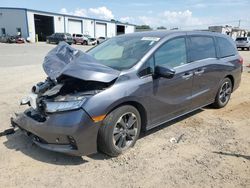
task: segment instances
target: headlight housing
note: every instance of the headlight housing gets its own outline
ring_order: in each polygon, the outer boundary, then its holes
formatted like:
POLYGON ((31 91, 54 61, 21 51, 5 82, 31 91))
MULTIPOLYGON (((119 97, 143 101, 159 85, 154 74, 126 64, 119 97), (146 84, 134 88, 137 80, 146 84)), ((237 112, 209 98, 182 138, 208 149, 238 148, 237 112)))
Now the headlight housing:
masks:
POLYGON ((81 108, 86 99, 85 97, 81 96, 65 96, 56 98, 55 99, 54 101, 49 101, 45 102, 45 108, 46 112, 51 113, 66 111, 75 110, 81 108))

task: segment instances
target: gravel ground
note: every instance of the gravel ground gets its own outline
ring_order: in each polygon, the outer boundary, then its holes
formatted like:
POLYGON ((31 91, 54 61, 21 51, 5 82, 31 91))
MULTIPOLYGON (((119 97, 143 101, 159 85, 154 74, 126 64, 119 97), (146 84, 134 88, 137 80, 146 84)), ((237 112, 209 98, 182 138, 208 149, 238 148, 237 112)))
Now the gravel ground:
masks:
MULTIPOLYGON (((33 144, 29 139, 18 131, 16 134, 5 137, 0 137, 0 187, 113 187, 237 187, 250 187, 250 87, 250 69, 245 67, 240 88, 233 94, 230 103, 223 109, 217 110, 207 107, 177 120, 163 125, 142 135, 135 146, 124 154, 116 158, 112 158, 100 153, 89 156, 79 157, 74 157, 48 151, 42 149, 33 144), (170 143, 171 138, 178 138, 182 135, 180 143, 170 143)), ((41 43, 20 45, 12 44, 0 44, 0 121, 1 119, 0 130, 4 130, 10 126, 10 118, 14 112, 23 110, 17 102, 30 91, 31 86, 46 78, 41 66, 44 55, 55 46, 41 43)), ((250 64, 250 51, 241 51, 241 55, 245 60, 245 65, 250 64)), ((74 46, 84 50, 90 47, 74 46)))

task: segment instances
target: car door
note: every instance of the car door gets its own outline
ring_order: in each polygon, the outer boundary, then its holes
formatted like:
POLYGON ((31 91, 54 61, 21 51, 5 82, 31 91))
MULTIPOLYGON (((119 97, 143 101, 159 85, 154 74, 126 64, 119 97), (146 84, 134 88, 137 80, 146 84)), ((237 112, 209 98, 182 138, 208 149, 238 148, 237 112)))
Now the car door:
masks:
POLYGON ((152 127, 165 121, 169 120, 182 114, 190 110, 191 102, 192 87, 193 77, 193 70, 191 65, 187 63, 186 40, 186 36, 178 37, 169 40, 156 50, 153 57, 154 59, 155 66, 161 66, 176 70, 176 72, 173 78, 169 79, 161 77, 156 77, 152 82, 152 88, 151 104, 150 113, 151 123, 152 127))
POLYGON ((217 87, 221 78, 219 60, 218 61, 215 45, 215 41, 213 37, 214 36, 189 35, 187 41, 189 52, 189 62, 192 66, 194 70, 193 84, 192 93, 192 108, 195 109, 213 102, 215 95, 217 91, 217 87))

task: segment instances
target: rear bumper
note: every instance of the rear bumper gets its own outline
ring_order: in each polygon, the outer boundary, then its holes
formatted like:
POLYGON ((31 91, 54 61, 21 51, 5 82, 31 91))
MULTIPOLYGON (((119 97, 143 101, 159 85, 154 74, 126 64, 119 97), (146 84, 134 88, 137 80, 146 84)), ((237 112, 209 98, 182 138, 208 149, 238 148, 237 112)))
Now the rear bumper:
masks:
POLYGON ((75 43, 84 43, 84 39, 74 39, 75 43))
POLYGON ((34 143, 43 148, 49 150, 79 156, 92 154, 97 152, 97 136, 99 128, 98 124, 94 123, 84 110, 80 109, 79 110, 60 113, 51 114, 45 118, 40 118, 38 113, 32 109, 28 109, 23 113, 17 115, 17 117, 12 119, 12 125, 19 127, 22 130, 30 137, 31 137, 34 143))
POLYGON ((250 46, 250 44, 248 43, 246 44, 236 44, 237 48, 249 48, 250 46))
POLYGON ((243 66, 241 66, 233 72, 234 84, 233 91, 234 91, 239 88, 241 82, 241 78, 243 70, 243 66))

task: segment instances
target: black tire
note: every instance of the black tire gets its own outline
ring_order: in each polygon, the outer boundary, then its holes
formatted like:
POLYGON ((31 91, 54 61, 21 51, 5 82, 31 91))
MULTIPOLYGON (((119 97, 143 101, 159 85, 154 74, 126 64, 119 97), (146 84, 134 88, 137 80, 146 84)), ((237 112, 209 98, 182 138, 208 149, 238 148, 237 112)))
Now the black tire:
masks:
POLYGON ((215 101, 213 104, 214 107, 220 109, 218 108, 222 108, 226 106, 230 99, 231 94, 233 89, 232 82, 229 78, 225 78, 222 82, 220 86, 216 96, 215 101))
POLYGON ((83 45, 88 45, 88 42, 85 40, 84 39, 83 45))
POLYGON ((128 105, 124 105, 114 110, 109 114, 107 116, 104 121, 102 126, 99 131, 98 136, 98 149, 103 152, 110 156, 115 157, 121 154, 127 150, 131 147, 133 147, 135 143, 139 136, 141 128, 141 119, 140 114, 136 108, 132 106, 128 105), (128 121, 127 123, 125 122, 128 121))

